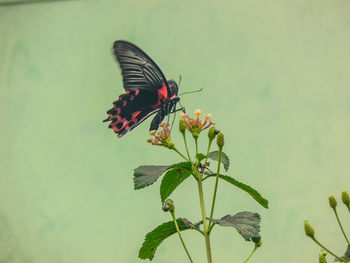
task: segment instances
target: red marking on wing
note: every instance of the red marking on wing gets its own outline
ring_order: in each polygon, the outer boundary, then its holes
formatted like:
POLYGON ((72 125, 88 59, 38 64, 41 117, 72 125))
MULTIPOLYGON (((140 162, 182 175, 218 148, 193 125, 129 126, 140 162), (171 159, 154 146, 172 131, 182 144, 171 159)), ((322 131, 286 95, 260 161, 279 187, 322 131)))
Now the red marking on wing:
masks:
POLYGON ((167 87, 165 83, 163 83, 162 88, 158 90, 158 100, 156 104, 151 107, 155 109, 159 108, 160 105, 166 103, 168 96, 168 92, 167 87))
POLYGON ((151 115, 160 110, 158 109, 156 109, 152 111, 147 114, 142 118, 139 120, 137 121, 141 123, 142 122, 151 115))
POLYGON ((159 91, 158 89, 158 94, 161 101, 164 103, 167 101, 168 95, 168 91, 167 87, 165 83, 164 84, 163 82, 162 87, 159 91))
MULTIPOLYGON (((119 115, 120 114, 113 116, 113 121, 114 122, 110 123, 109 128, 112 128, 116 134, 122 131, 123 130, 129 130, 134 124, 139 122, 138 118, 137 117, 141 112, 142 111, 137 111, 133 113, 130 120, 125 119, 127 118, 123 118, 119 115), (117 127, 118 126, 120 127, 117 127)), ((120 137, 123 135, 119 136, 120 137)))
POLYGON ((120 137, 136 127, 151 115, 155 113, 160 110, 160 105, 166 103, 168 94, 167 86, 163 82, 162 88, 156 91, 158 93, 142 91, 136 88, 127 90, 126 93, 119 96, 118 100, 113 102, 113 108, 107 111, 108 118, 103 121, 111 121, 109 127, 120 137), (144 100, 148 102, 145 105, 149 108, 143 108, 141 107, 144 100))
POLYGON ((136 122, 134 123, 138 122, 138 119, 136 118, 141 112, 141 111, 137 111, 132 114, 132 118, 131 118, 130 122, 136 122))

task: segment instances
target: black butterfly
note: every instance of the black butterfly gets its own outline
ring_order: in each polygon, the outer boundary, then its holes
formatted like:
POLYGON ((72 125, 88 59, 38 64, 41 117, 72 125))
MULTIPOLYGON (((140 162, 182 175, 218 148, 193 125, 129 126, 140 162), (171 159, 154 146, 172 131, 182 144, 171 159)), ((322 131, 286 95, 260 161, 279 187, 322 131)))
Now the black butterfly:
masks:
POLYGON ((154 61, 144 52, 133 44, 122 40, 114 41, 113 50, 122 72, 125 94, 120 95, 118 100, 112 103, 115 105, 106 113, 110 116, 104 121, 111 121, 109 128, 111 128, 121 137, 126 133, 132 130, 149 117, 154 114, 156 114, 150 125, 150 130, 157 130, 162 120, 168 115, 176 111, 176 105, 180 99, 178 96, 178 84, 173 80, 167 81, 163 73, 154 61))

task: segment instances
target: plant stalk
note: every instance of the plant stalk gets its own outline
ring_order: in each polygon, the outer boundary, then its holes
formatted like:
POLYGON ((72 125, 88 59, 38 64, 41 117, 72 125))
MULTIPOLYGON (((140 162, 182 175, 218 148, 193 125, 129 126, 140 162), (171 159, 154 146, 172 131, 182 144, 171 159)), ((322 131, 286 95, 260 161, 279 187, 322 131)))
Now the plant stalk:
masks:
MULTIPOLYGON (((219 152, 218 167, 216 177, 216 179, 214 191, 212 203, 210 217, 211 219, 213 216, 214 210, 216 198, 218 184, 220 171, 221 161, 222 151, 222 147, 219 147, 219 152)), ((210 224, 211 226, 211 223, 210 224)))
POLYGON ((198 153, 198 137, 194 137, 196 150, 196 156, 198 153))
POLYGON ((183 137, 186 150, 188 158, 189 161, 192 162, 191 159, 188 148, 186 137, 185 133, 182 133, 183 137))
POLYGON ((213 140, 209 140, 207 151, 205 161, 204 163, 208 163, 207 162, 208 157, 207 157, 210 150, 211 146, 213 140))
POLYGON ((176 152, 187 161, 189 160, 180 152, 174 147, 173 150, 176 152))
POLYGON ((333 208, 335 215, 341 230, 348 244, 350 244, 350 243, 345 233, 339 218, 337 213, 336 208, 333 208))
POLYGON ((193 261, 190 255, 184 242, 178 226, 177 221, 175 217, 175 215, 173 211, 171 213, 175 226, 179 236, 181 242, 188 257, 191 263, 193 263, 193 261))
MULTIPOLYGON (((211 251, 209 234, 208 231, 209 230, 208 221, 206 217, 205 205, 204 202, 203 193, 202 182, 200 178, 197 182, 198 184, 199 195, 201 208, 203 224, 204 228, 204 234, 206 246, 207 257, 207 261, 208 263, 212 263, 211 251)), ((198 174, 198 169, 197 172, 198 174)))
POLYGON ((248 257, 244 262, 245 263, 249 262, 248 261, 252 256, 255 252, 257 250, 258 246, 255 245, 255 246, 251 253, 248 257))
POLYGON ((312 240, 322 248, 330 254, 334 256, 336 258, 341 262, 350 262, 348 261, 343 259, 337 256, 332 252, 322 245, 315 237, 311 237, 312 240))

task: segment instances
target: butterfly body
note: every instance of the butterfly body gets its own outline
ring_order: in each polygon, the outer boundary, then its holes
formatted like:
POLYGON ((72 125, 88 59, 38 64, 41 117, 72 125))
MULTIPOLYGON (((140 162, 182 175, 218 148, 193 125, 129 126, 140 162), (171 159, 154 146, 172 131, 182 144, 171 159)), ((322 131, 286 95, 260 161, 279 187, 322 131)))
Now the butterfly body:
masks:
POLYGON ((162 120, 171 113, 176 111, 176 105, 179 101, 178 92, 178 87, 175 81, 171 80, 167 81, 163 73, 154 61, 140 49, 131 43, 124 41, 114 41, 113 50, 122 72, 124 88, 127 92, 121 95, 118 100, 113 103, 113 108, 107 111, 108 118, 103 121, 111 121, 109 128, 111 128, 121 137, 126 133, 132 130, 149 117, 155 114, 155 116, 151 123, 150 130, 157 130, 162 120))

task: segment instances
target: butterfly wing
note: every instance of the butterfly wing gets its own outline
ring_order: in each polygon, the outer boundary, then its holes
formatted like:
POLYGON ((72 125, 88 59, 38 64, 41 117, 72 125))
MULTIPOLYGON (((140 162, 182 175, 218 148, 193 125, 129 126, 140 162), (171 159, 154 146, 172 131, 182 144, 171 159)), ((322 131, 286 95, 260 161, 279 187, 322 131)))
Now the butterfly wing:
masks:
POLYGON ((120 95, 118 100, 113 103, 113 108, 107 111, 108 117, 104 121, 111 121, 109 128, 113 128, 114 132, 118 134, 118 137, 122 137, 126 133, 134 128, 149 117, 159 111, 161 109, 158 107, 151 107, 148 105, 154 105, 157 100, 156 94, 154 92, 147 90, 134 90, 130 89, 124 94, 120 95))
POLYGON ((120 137, 137 126, 152 115, 160 111, 161 105, 166 103, 170 94, 168 84, 164 75, 155 62, 146 54, 140 49, 131 43, 124 41, 114 41, 113 50, 117 60, 121 68, 123 78, 123 82, 126 93, 121 95, 118 100, 114 102, 113 108, 106 113, 110 116, 105 121, 111 121, 109 127, 113 129, 116 134, 120 137))
POLYGON ((170 93, 169 90, 168 84, 164 75, 160 69, 154 61, 145 53, 140 49, 131 43, 124 41, 119 41, 114 42, 113 48, 116 58, 120 65, 123 77, 123 81, 125 90, 134 89, 139 89, 156 91, 160 101, 164 104, 166 102, 170 93))

